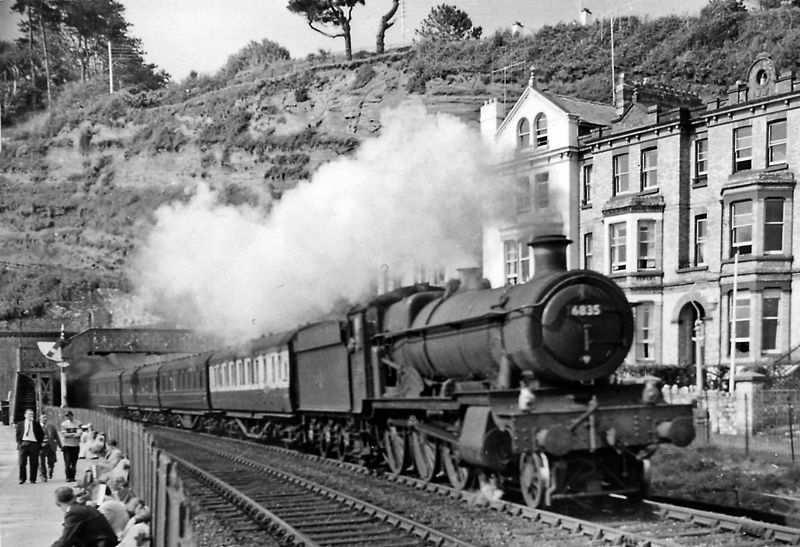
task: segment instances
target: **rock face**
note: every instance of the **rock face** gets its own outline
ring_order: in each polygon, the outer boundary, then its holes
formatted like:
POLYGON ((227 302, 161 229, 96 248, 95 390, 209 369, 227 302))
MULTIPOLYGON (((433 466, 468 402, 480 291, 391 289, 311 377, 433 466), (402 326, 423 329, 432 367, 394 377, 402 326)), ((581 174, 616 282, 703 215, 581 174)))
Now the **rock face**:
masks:
POLYGON ((353 151, 363 141, 381 132, 381 112, 410 100, 423 103, 430 112, 453 114, 477 129, 480 105, 489 97, 504 93, 501 86, 484 85, 478 78, 458 77, 428 82, 425 94, 408 94, 402 54, 351 65, 329 65, 263 77, 241 74, 226 87, 207 90, 170 88, 146 97, 93 91, 79 100, 62 100, 49 111, 23 125, 3 129, 3 147, 0 156, 0 258, 0 321, 47 317, 58 309, 62 319, 80 292, 94 302, 111 303, 96 292, 97 288, 128 289, 130 259, 153 225, 154 211, 167 202, 187 200, 200 183, 210 186, 226 204, 269 208, 271 203, 326 162, 353 151))

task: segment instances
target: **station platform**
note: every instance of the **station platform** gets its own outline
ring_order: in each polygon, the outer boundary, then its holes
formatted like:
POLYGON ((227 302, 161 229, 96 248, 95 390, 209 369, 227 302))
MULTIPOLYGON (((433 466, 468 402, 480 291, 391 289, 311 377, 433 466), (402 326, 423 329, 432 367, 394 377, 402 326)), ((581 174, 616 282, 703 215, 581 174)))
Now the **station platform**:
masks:
MULTIPOLYGON (((54 469, 53 479, 43 482, 40 477, 35 484, 28 483, 19 484, 19 471, 14 426, 0 426, 0 547, 9 547, 48 546, 61 536, 64 512, 55 504, 55 489, 68 485, 65 478, 63 455, 59 450, 57 454, 58 460, 54 469)), ((76 477, 81 477, 93 460, 79 459, 76 468, 76 477)), ((74 482, 68 484, 74 486, 74 482)))

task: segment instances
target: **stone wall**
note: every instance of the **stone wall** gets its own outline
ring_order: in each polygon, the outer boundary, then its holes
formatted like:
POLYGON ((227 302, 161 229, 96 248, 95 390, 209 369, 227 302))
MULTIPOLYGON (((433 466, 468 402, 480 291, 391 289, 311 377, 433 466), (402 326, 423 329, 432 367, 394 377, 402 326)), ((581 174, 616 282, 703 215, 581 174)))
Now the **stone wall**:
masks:
POLYGON ((666 402, 673 404, 696 404, 697 410, 696 414, 699 420, 706 421, 710 433, 721 435, 752 435, 759 413, 765 411, 760 406, 762 399, 758 396, 761 386, 759 378, 748 378, 736 383, 736 392, 732 394, 726 391, 705 390, 698 394, 697 389, 693 386, 689 387, 663 386, 662 391, 666 402))

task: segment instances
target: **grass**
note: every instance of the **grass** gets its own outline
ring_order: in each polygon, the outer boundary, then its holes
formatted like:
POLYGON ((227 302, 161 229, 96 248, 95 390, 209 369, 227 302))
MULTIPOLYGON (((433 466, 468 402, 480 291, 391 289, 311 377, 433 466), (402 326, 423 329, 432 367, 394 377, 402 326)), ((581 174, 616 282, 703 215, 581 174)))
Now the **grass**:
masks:
POLYGON ((652 494, 669 496, 760 510, 786 512, 800 517, 800 503, 797 507, 786 498, 800 498, 800 470, 787 456, 786 461, 768 460, 751 456, 747 457, 739 450, 710 445, 693 445, 684 449, 665 445, 658 450, 652 459, 652 494))

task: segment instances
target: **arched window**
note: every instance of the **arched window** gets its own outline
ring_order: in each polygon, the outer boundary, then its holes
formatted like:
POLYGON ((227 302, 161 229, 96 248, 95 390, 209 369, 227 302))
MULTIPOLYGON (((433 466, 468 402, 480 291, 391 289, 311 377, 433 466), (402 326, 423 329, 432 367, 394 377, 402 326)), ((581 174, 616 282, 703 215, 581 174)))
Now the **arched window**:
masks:
POLYGON ((530 121, 526 118, 522 118, 519 123, 517 129, 517 148, 524 148, 530 146, 530 121))
POLYGON ((535 131, 536 147, 543 147, 548 145, 548 138, 547 119, 545 114, 539 114, 536 118, 534 123, 535 127, 535 131))

